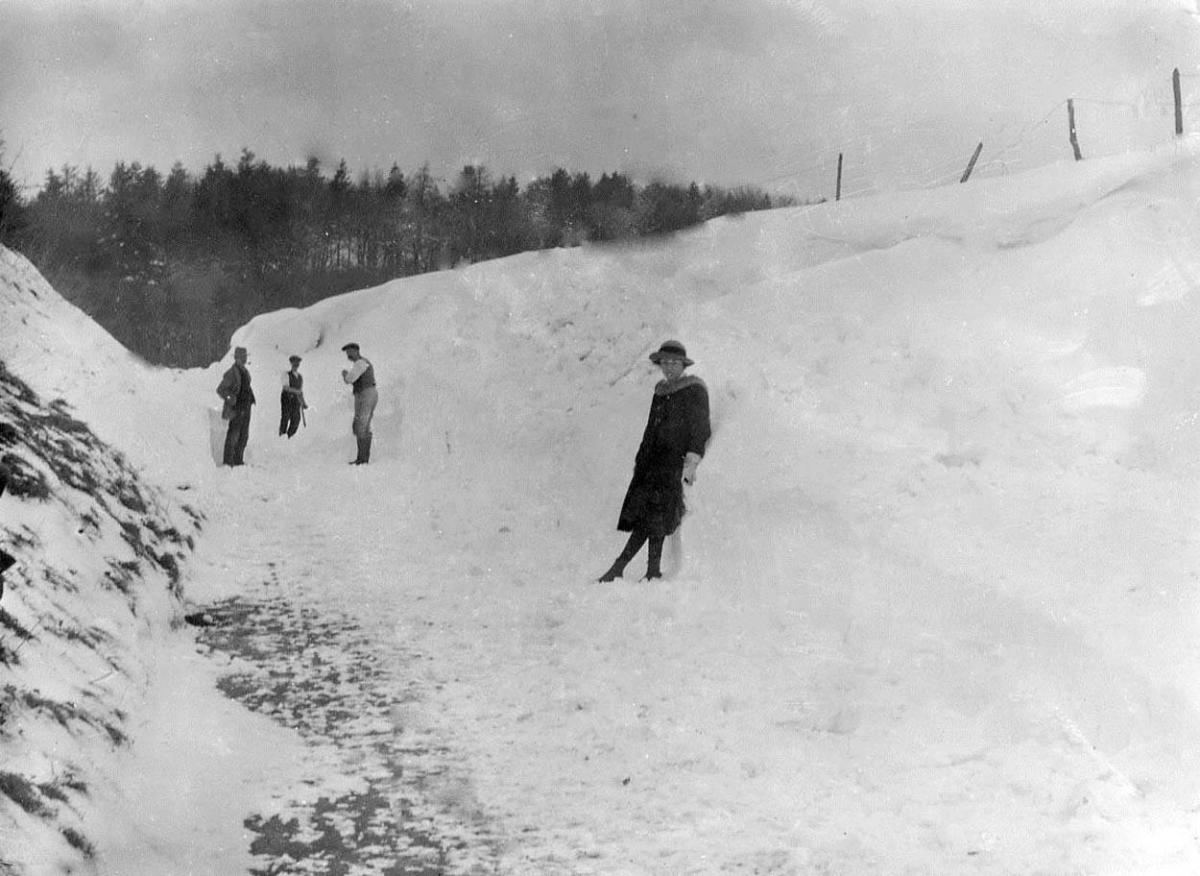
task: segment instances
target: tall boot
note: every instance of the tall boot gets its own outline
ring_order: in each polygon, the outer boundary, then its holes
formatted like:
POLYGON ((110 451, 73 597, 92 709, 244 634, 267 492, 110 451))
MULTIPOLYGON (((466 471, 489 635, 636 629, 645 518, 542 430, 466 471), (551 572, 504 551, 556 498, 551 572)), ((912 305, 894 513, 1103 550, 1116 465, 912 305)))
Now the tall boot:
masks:
POLYGON ((662 578, 661 565, 661 558, 663 549, 664 537, 652 537, 648 539, 648 556, 647 571, 644 580, 649 580, 662 578))
POLYGON ((647 539, 646 535, 639 531, 634 531, 630 535, 621 553, 608 570, 597 580, 602 583, 607 583, 621 577, 626 566, 638 552, 647 539))

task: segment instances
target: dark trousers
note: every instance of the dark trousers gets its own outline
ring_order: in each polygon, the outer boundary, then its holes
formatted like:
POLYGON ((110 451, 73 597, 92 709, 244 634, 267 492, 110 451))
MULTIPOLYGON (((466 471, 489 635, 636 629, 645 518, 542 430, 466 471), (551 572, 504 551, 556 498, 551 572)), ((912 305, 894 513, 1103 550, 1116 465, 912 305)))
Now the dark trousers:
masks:
POLYGON ((250 408, 243 410, 235 409, 228 425, 223 454, 223 465, 234 466, 244 464, 244 453, 248 440, 251 413, 250 408))
POLYGON ((302 417, 302 407, 299 397, 290 393, 282 393, 281 398, 281 416, 279 428, 279 435, 286 435, 290 438, 295 435, 299 428, 302 417))

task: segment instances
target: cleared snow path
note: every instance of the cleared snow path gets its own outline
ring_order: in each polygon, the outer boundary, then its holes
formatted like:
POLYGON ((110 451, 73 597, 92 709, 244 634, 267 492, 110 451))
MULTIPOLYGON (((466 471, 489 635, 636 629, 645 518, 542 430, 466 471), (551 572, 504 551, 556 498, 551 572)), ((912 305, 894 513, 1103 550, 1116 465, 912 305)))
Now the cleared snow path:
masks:
POLYGON ((246 469, 228 474, 225 493, 235 497, 234 514, 208 533, 221 555, 208 570, 236 595, 217 598, 204 607, 207 623, 196 637, 215 659, 228 662, 219 688, 227 695, 302 735, 312 754, 303 781, 282 810, 248 815, 246 825, 255 837, 249 850, 261 864, 254 873, 477 873, 495 858, 486 818, 471 798, 466 769, 423 715, 436 706, 429 701, 441 685, 431 676, 427 658, 395 634, 404 600, 366 601, 360 582, 377 581, 381 570, 403 554, 385 515, 330 511, 329 515, 280 515, 281 503, 312 500, 313 496, 277 495, 269 482, 281 472, 246 469))

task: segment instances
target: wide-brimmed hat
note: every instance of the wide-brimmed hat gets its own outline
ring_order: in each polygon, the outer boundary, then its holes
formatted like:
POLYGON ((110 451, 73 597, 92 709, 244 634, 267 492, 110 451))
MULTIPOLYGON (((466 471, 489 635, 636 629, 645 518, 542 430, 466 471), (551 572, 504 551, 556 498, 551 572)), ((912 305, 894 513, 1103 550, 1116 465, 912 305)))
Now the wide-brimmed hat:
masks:
POLYGON ((342 351, 356 350, 356 351, 360 349, 359 343, 353 342, 349 342, 342 346, 342 351))
POLYGON ((673 359, 681 361, 686 366, 690 366, 694 364, 693 360, 687 357, 686 350, 683 344, 676 340, 668 340, 663 342, 658 350, 650 354, 649 359, 657 365, 664 359, 673 359))
POLYGON ((300 363, 303 359, 298 355, 290 355, 289 358, 289 362, 296 363, 300 363))

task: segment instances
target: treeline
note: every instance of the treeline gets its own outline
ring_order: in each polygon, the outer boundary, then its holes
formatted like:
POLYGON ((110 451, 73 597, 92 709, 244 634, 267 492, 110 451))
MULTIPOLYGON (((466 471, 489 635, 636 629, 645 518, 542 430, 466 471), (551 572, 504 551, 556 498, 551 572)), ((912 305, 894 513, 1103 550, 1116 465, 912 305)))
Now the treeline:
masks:
POLYGON ((639 185, 618 172, 596 178, 560 169, 521 187, 513 176, 494 178, 484 166, 466 166, 450 184, 433 177, 427 167, 408 175, 394 165, 389 172, 363 173, 353 180, 344 160, 328 177, 314 157, 303 167, 274 167, 245 149, 235 167, 218 157, 196 178, 178 162, 165 176, 149 165, 118 163, 105 181, 94 170, 68 166, 47 172, 40 192, 25 202, 5 174, 0 175, 0 240, 28 256, 56 287, 127 346, 153 363, 183 366, 206 364, 224 354, 232 331, 258 313, 289 306, 303 306, 329 296, 395 278, 537 249, 666 234, 721 215, 781 206, 760 189, 658 183, 639 185))

